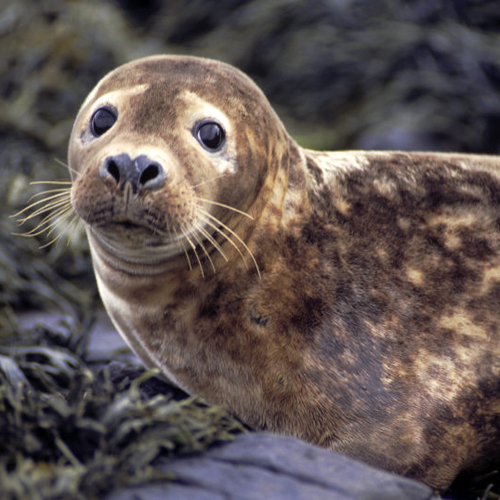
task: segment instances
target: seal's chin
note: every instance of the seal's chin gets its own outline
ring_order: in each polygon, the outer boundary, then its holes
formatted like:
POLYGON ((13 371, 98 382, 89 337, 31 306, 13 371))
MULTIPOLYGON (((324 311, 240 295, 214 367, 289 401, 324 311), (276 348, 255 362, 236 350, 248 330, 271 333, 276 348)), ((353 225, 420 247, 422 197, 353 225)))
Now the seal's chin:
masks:
POLYGON ((128 263, 141 264, 155 264, 169 260, 184 253, 184 236, 180 234, 163 232, 130 220, 122 220, 104 223, 86 225, 89 236, 96 240, 103 251, 114 259, 118 259, 128 263))

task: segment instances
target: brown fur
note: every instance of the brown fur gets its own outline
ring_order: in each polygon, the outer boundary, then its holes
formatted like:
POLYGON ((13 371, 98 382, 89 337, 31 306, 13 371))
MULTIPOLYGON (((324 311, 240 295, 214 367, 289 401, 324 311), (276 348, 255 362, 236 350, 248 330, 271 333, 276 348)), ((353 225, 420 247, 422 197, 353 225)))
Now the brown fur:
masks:
POLYGON ((223 403, 252 427, 293 435, 444 489, 464 469, 482 467, 500 458, 500 161, 493 157, 452 154, 421 154, 364 152, 324 153, 301 150, 288 135, 261 92, 242 73, 222 63, 197 58, 160 56, 129 63, 104 78, 85 102, 77 118, 70 143, 69 158, 73 179, 72 205, 86 223, 98 283, 106 307, 118 330, 148 365, 159 367, 180 386, 215 403, 223 403), (168 175, 162 188, 129 196, 98 176, 98 168, 107 155, 123 153, 134 155, 147 153, 162 164, 168 175), (228 117, 227 148, 217 157, 203 150, 190 133, 194 113, 207 102, 228 117), (248 250, 226 229, 226 238, 209 226, 204 226, 224 252, 228 262, 205 233, 199 233, 195 251, 180 235, 181 230, 201 225, 199 214, 205 209, 245 241, 248 250), (99 139, 90 136, 88 124, 97 100, 102 98, 118 110, 119 121, 99 139), (252 218, 199 199, 217 201, 248 213, 252 218), (220 164, 232 167, 220 173, 220 164))

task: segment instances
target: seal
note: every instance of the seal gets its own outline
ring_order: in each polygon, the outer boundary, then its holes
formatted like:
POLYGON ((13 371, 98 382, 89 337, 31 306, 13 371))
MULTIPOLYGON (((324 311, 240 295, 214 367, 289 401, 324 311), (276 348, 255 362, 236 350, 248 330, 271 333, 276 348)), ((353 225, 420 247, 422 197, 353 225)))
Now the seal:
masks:
POLYGON ((421 480, 434 488, 445 489, 460 471, 490 466, 500 455, 500 159, 487 155, 384 152, 314 152, 297 146, 258 87, 238 69, 214 60, 180 56, 153 56, 125 64, 104 77, 86 99, 77 116, 69 143, 69 166, 72 178, 71 203, 86 228, 99 290, 105 306, 118 331, 148 366, 156 367, 186 392, 200 394, 212 403, 222 403, 252 427, 298 437, 374 465, 421 480))

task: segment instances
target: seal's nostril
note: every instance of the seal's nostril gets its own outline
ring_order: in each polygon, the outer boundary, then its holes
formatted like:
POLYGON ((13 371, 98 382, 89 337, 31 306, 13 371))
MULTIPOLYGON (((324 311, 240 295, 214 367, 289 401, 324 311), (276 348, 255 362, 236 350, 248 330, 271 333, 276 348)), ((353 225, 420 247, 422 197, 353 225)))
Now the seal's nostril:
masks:
POLYGON ((126 185, 131 185, 134 194, 143 189, 152 190, 161 188, 166 176, 161 164, 148 158, 147 156, 141 155, 132 160, 128 154, 123 154, 107 157, 99 168, 99 176, 105 180, 112 178, 118 187, 123 190, 126 185))
POLYGON ((99 174, 102 179, 107 179, 112 178, 116 183, 118 185, 129 179, 133 173, 133 163, 130 157, 126 154, 121 154, 119 155, 107 157, 101 165, 99 169, 99 174))
POLYGON ((117 183, 119 183, 120 179, 120 172, 118 167, 115 161, 111 160, 107 162, 107 170, 112 177, 114 178, 117 183))
POLYGON ((145 155, 140 155, 134 159, 134 166, 138 175, 137 180, 139 188, 152 190, 157 189, 162 185, 166 176, 161 163, 152 160, 145 155))
POLYGON ((140 176, 139 181, 140 184, 144 185, 149 181, 157 178, 160 172, 159 166, 153 163, 146 167, 140 176))

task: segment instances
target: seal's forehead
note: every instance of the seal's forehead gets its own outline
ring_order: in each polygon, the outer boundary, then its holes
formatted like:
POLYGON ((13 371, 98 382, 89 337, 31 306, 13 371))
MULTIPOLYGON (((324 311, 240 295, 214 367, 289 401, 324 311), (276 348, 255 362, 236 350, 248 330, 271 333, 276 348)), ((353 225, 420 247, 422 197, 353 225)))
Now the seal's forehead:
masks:
POLYGON ((244 102, 249 111, 267 100, 262 92, 252 80, 239 70, 222 62, 208 59, 184 56, 151 56, 123 65, 106 75, 99 83, 94 91, 94 99, 112 91, 145 85, 155 88, 156 95, 160 92, 170 96, 175 95, 186 90, 205 98, 209 97, 214 104, 230 105, 234 102, 244 102))
POLYGON ((191 122, 195 122, 202 119, 212 119, 222 124, 227 131, 231 126, 229 122, 227 113, 222 109, 213 105, 208 101, 188 90, 186 90, 179 95, 184 100, 185 116, 191 122))
POLYGON ((112 90, 108 92, 101 92, 99 87, 95 87, 85 100, 82 106, 82 109, 92 104, 96 107, 105 104, 115 103, 128 98, 144 93, 150 85, 146 84, 140 84, 124 89, 112 90))
POLYGON ((105 93, 112 89, 128 88, 136 85, 158 83, 171 87, 180 87, 186 89, 194 90, 198 87, 221 85, 221 90, 233 88, 245 89, 252 91, 258 90, 252 80, 234 67, 221 62, 202 58, 173 56, 152 56, 127 63, 117 68, 105 76, 98 85, 99 93, 105 93))

